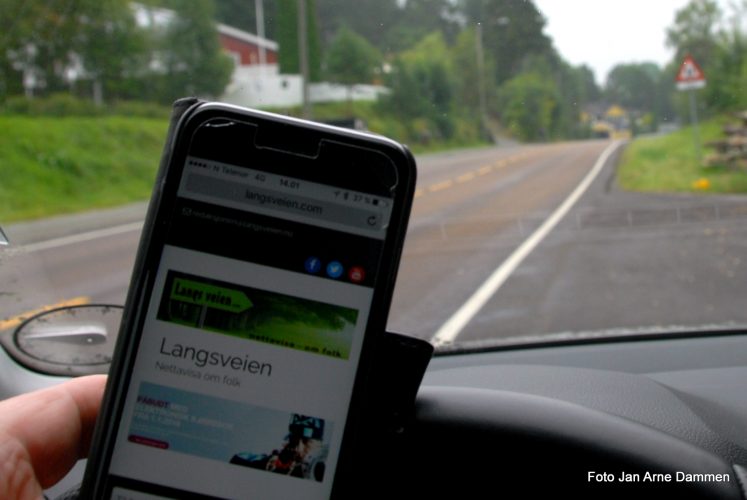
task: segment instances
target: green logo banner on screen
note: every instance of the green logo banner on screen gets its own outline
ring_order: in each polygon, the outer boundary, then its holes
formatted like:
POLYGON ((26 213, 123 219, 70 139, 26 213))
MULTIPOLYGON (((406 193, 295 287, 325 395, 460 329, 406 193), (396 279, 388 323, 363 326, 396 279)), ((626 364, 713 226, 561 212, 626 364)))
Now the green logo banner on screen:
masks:
POLYGON ((252 307, 252 303, 244 292, 232 289, 181 278, 174 278, 171 294, 171 298, 180 301, 235 313, 243 312, 252 307))
POLYGON ((232 336, 339 359, 348 359, 358 318, 358 311, 352 308, 221 281, 169 270, 157 317, 160 320, 232 336))

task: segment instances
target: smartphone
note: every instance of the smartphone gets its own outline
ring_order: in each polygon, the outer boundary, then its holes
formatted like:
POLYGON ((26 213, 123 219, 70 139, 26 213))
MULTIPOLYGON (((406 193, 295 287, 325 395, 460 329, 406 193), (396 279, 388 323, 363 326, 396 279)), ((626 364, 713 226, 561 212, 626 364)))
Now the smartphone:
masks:
POLYGON ((382 137, 217 103, 196 102, 182 115, 167 146, 141 240, 118 343, 82 491, 82 497, 128 499, 175 498, 338 498, 355 472, 353 442, 362 430, 364 404, 371 366, 384 361, 372 358, 384 330, 414 191, 415 163, 406 147, 382 137))

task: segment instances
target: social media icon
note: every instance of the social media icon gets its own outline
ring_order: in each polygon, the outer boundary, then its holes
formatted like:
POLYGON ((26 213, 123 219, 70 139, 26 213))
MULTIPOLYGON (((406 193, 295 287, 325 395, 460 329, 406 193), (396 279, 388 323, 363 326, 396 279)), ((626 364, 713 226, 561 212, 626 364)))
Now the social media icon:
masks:
POLYGON ((341 263, 337 261, 331 261, 326 268, 327 275, 331 278, 336 279, 343 275, 344 269, 341 263))
POLYGON ((363 268, 359 266, 352 266, 349 271, 348 276, 351 281, 355 283, 361 283, 365 278, 365 272, 363 268))
POLYGON ((320 259, 314 256, 307 258, 304 265, 305 269, 308 273, 315 274, 321 270, 322 264, 320 259))

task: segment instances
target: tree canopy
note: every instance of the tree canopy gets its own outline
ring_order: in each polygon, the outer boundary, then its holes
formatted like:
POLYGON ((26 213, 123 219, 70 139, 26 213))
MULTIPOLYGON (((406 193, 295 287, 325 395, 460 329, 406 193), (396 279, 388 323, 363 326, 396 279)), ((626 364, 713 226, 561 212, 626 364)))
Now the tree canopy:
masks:
MULTIPOLYGON (((174 16, 166 26, 139 27, 135 20, 135 5, 125 0, 0 0, 0 8, 3 30, 0 43, 0 97, 24 92, 34 95, 44 95, 62 91, 71 91, 82 96, 91 96, 98 101, 105 99, 137 98, 168 103, 184 95, 218 96, 229 81, 232 65, 230 59, 222 53, 215 25, 212 0, 162 0, 157 4, 173 10, 174 16)), ((138 5, 145 9, 153 7, 155 1, 146 1, 138 5)))
MULTIPOLYGON (((531 0, 306 0, 310 78, 349 85, 382 81, 391 91, 375 108, 417 137, 449 139, 471 127, 475 130, 500 124, 525 140, 583 137, 588 131, 582 117, 591 104, 608 105, 617 104, 638 115, 651 114, 652 121, 673 119, 676 112, 684 110, 683 95, 674 91, 674 76, 685 54, 691 54, 705 70, 709 85, 699 92, 704 113, 747 107, 744 88, 747 77, 747 36, 744 32, 747 1, 731 2, 727 8, 715 0, 691 0, 676 12, 664 36, 676 55, 664 68, 648 62, 622 61, 603 77, 604 89, 600 89, 590 68, 568 64, 545 32, 546 20, 531 0)), ((145 27, 135 22, 134 4, 126 0, 0 0, 0 89, 0 100, 23 93, 33 96, 64 92, 100 101, 132 98, 166 103, 186 93, 218 98, 229 80, 232 66, 220 47, 215 20, 251 32, 256 32, 256 3, 243 0, 142 0, 136 5, 171 9, 175 16, 167 26, 145 27)), ((298 0, 264 0, 265 35, 279 43, 280 72, 299 73, 298 0)))
POLYGON ((358 83, 371 83, 382 61, 381 56, 377 49, 364 38, 351 30, 346 26, 342 26, 337 35, 332 41, 326 53, 326 62, 325 67, 327 76, 331 81, 347 85, 352 85, 358 83))
MULTIPOLYGON (((701 102, 702 112, 710 113, 747 108, 747 94, 744 90, 747 83, 747 34, 745 30, 744 20, 747 13, 747 2, 730 2, 727 12, 723 10, 715 0, 692 0, 677 12, 673 24, 667 31, 667 43, 677 51, 667 72, 673 77, 686 54, 690 54, 704 71, 707 82, 706 88, 699 92, 702 96, 701 102)), ((680 114, 685 115, 688 108, 685 96, 677 92, 675 99, 680 114)))
MULTIPOLYGON (((298 0, 278 0, 278 15, 276 35, 280 47, 278 56, 281 73, 290 73, 297 74, 301 72, 301 59, 299 50, 298 29, 298 0)), ((311 81, 317 81, 321 80, 322 57, 321 42, 319 35, 318 20, 316 13, 315 0, 307 0, 306 16, 307 36, 305 43, 308 53, 309 68, 311 81)))

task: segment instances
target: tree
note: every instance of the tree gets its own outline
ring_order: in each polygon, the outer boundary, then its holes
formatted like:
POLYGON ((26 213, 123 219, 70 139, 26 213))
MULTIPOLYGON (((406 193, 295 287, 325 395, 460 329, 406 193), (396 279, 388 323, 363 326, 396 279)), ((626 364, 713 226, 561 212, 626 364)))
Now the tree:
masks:
POLYGON ((433 125, 432 129, 421 132, 447 139, 454 134, 454 120, 453 115, 454 107, 455 87, 451 63, 448 57, 449 50, 441 33, 435 32, 425 37, 413 48, 401 54, 395 61, 387 82, 391 89, 391 93, 382 104, 391 112, 405 119, 412 125, 415 119, 423 119, 433 125))
POLYGON ((585 102, 593 102, 598 100, 601 96, 601 90, 597 84, 593 70, 589 67, 585 65, 581 65, 576 68, 577 76, 579 79, 580 84, 582 88, 583 100, 585 102))
POLYGON ((319 24, 320 34, 323 42, 327 47, 337 35, 344 25, 367 40, 382 51, 387 52, 386 41, 388 34, 399 21, 402 12, 396 0, 357 0, 352 2, 348 0, 317 0, 317 7, 319 15, 319 24))
POLYGON ((573 67, 558 56, 553 71, 554 75, 552 79, 555 83, 560 97, 556 113, 556 121, 553 134, 560 137, 577 138, 587 138, 590 132, 580 118, 587 104, 598 100, 600 91, 594 79, 593 71, 586 66, 573 67))
POLYGON ((482 60, 483 68, 482 72, 479 71, 478 63, 477 42, 476 38, 478 34, 474 28, 468 27, 459 33, 452 51, 453 56, 454 74, 458 76, 455 83, 456 98, 460 109, 478 113, 480 109, 480 86, 484 89, 486 96, 486 107, 494 110, 496 97, 495 92, 496 87, 494 65, 492 59, 484 56, 484 51, 482 60))
MULTIPOLYGON (((278 56, 279 69, 283 73, 296 74, 300 73, 300 62, 298 32, 298 0, 278 0, 277 40, 280 46, 278 56)), ((306 8, 307 16, 307 38, 306 43, 309 59, 310 81, 320 81, 322 76, 321 71, 322 54, 318 26, 315 0, 303 0, 307 2, 306 8)))
POLYGON ((486 56, 493 59, 496 83, 499 85, 518 73, 525 58, 532 55, 553 55, 552 42, 544 33, 545 19, 531 0, 460 0, 465 18, 472 24, 481 23, 483 32, 483 44, 486 56))
POLYGON ((91 85, 91 91, 94 101, 100 105, 107 96, 112 98, 133 97, 133 89, 137 88, 136 82, 142 75, 142 69, 149 63, 150 53, 145 34, 137 27, 129 3, 123 0, 92 0, 80 22, 83 29, 79 29, 73 37, 71 49, 78 56, 82 71, 80 81, 88 81, 91 85))
POLYGON ((458 21, 461 17, 454 2, 450 0, 408 0, 400 3, 400 8, 396 19, 386 36, 385 40, 390 50, 404 50, 416 44, 430 33, 439 32, 448 43, 453 43, 457 35, 462 30, 458 21))
POLYGON ((145 49, 143 34, 136 28, 129 4, 126 0, 79 0, 71 1, 17 0, 0 0, 0 10, 9 23, 0 36, 0 50, 4 55, 0 64, 1 91, 16 93, 24 90, 24 78, 27 90, 37 93, 48 93, 67 90, 73 85, 85 81, 95 81, 100 89, 106 88, 115 93, 120 83, 136 73, 145 49))
POLYGON ((747 17, 747 0, 740 3, 731 3, 731 16, 718 34, 718 47, 715 61, 709 65, 707 74, 708 84, 705 90, 706 98, 711 108, 717 111, 743 109, 747 108, 747 93, 745 93, 745 85, 747 81, 747 33, 745 29, 744 21, 747 17))
POLYGON ((717 50, 717 30, 723 14, 715 0, 691 0, 686 6, 676 12, 674 25, 667 29, 667 45, 676 50, 675 60, 681 62, 686 54, 690 54, 702 65, 707 66, 714 60, 717 50))
MULTIPOLYGON (((667 86, 663 81, 665 77, 661 69, 654 63, 632 63, 615 65, 608 75, 604 93, 607 100, 625 108, 632 117, 645 118, 647 129, 655 130, 658 126, 659 120, 668 120, 670 106, 671 84, 667 86)), ((636 125, 635 118, 632 123, 636 125)))
MULTIPOLYGON (((677 50, 673 64, 678 68, 686 54, 691 54, 704 71, 708 83, 705 89, 697 92, 705 99, 698 99, 702 114, 706 115, 716 112, 738 109, 747 105, 744 89, 747 71, 747 36, 744 32, 743 24, 747 6, 744 1, 740 3, 731 2, 731 9, 733 16, 729 23, 724 23, 724 14, 715 0, 692 0, 682 9, 676 12, 674 25, 668 29, 668 44, 677 50)), ((685 93, 676 92, 674 100, 679 115, 686 116, 689 112, 688 99, 685 93)))
POLYGON ((222 93, 230 79, 234 63, 222 51, 213 17, 213 6, 211 0, 170 0, 167 5, 177 13, 166 28, 164 33, 157 37, 155 55, 158 66, 154 71, 154 77, 158 82, 156 99, 163 102, 171 102, 177 98, 189 95, 215 97, 222 93))
MULTIPOLYGON (((533 140, 561 137, 572 138, 586 137, 589 131, 582 123, 581 116, 586 104, 596 99, 600 92, 594 80, 593 72, 586 66, 574 67, 565 61, 552 47, 548 52, 532 54, 525 57, 516 76, 512 81, 523 75, 534 75, 550 83, 545 86, 546 93, 554 104, 550 107, 552 111, 543 125, 543 131, 538 135, 532 133, 533 140)), ((535 78, 518 79, 518 82, 534 84, 535 78)), ((510 99, 506 100, 506 88, 503 88, 503 105, 510 103, 510 99)), ((510 92, 515 94, 517 89, 513 88, 510 92)), ((515 81, 513 85, 518 85, 515 81)))
POLYGON ((60 2, 44 2, 40 0, 3 0, 1 7, 3 14, 12 12, 14 17, 8 17, 8 21, 13 23, 5 33, 3 45, 11 66, 15 71, 9 75, 22 79, 20 87, 33 92, 51 92, 65 89, 66 83, 63 69, 71 66, 72 62, 70 58, 72 46, 71 40, 75 32, 75 25, 79 14, 85 11, 78 3, 71 3, 64 10, 60 2))
MULTIPOLYGON (((8 95, 19 94, 24 91, 24 68, 31 68, 34 62, 34 55, 23 47, 31 47, 28 42, 33 38, 34 14, 29 15, 28 11, 39 12, 43 8, 43 4, 28 2, 21 0, 0 0, 0 47, 0 95, 0 99, 8 95)), ((37 22, 41 23, 41 19, 37 17, 37 22)))
POLYGON ((630 64, 620 64, 615 66, 608 75, 605 90, 606 99, 631 110, 655 112, 658 108, 657 103, 658 97, 658 82, 662 72, 655 63, 632 63, 630 64))
POLYGON ((502 105, 502 121, 515 136, 523 140, 533 141, 550 139, 554 134, 557 122, 557 115, 560 99, 558 90, 554 83, 538 72, 526 72, 518 75, 506 82, 500 89, 500 97, 502 105))
POLYGON ((333 41, 326 53, 326 74, 331 81, 348 86, 348 103, 352 108, 352 86, 358 83, 370 83, 373 79, 378 68, 381 64, 381 57, 377 50, 363 38, 345 26, 343 26, 333 41))
POLYGON ((346 0, 317 0, 320 17, 320 28, 323 40, 327 46, 342 26, 346 26, 363 37, 385 54, 392 54, 411 48, 428 34, 437 31, 442 33, 449 42, 454 40, 460 29, 457 7, 452 0, 357 0, 353 2, 346 0))

